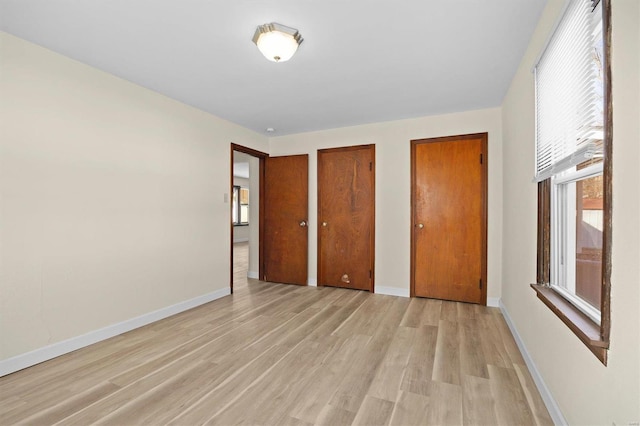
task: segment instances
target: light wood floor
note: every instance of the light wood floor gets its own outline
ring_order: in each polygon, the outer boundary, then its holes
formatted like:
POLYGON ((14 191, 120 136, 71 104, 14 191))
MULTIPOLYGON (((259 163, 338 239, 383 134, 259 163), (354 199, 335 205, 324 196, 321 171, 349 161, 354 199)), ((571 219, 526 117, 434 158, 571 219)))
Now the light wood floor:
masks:
POLYGON ((0 424, 54 424, 85 425, 94 423, 118 425, 153 424, 274 424, 297 425, 316 424, 409 425, 445 424, 512 425, 551 424, 551 420, 498 309, 451 302, 394 297, 341 289, 290 286, 246 280, 246 243, 236 246, 235 294, 183 313, 0 379, 0 424))

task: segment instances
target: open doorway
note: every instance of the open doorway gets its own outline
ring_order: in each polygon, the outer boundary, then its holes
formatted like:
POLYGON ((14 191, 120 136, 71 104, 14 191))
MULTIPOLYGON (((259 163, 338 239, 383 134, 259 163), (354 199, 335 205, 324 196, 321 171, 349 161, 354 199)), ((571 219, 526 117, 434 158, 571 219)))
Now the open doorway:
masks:
POLYGON ((234 292, 234 285, 247 285, 248 279, 257 279, 261 276, 262 236, 263 229, 261 215, 263 199, 262 198, 264 159, 269 155, 240 145, 231 144, 231 174, 229 195, 231 224, 231 259, 230 292, 234 292))
POLYGON ((308 267, 308 155, 301 155, 270 157, 268 154, 235 144, 231 144, 231 166, 229 194, 231 235, 230 290, 233 294, 235 285, 248 286, 252 279, 290 284, 307 285, 308 267))

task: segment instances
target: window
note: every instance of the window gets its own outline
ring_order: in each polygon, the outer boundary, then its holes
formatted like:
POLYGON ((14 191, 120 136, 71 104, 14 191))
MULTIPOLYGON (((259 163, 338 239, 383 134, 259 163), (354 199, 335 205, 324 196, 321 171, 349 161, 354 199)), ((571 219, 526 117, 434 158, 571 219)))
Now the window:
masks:
POLYGON ((610 232, 611 120, 609 49, 610 41, 610 0, 571 0, 534 69, 536 97, 536 156, 535 179, 539 184, 538 209, 538 265, 537 282, 533 287, 542 301, 549 306, 605 365, 609 342, 610 232))
POLYGON ((234 185, 233 190, 232 215, 233 225, 240 226, 249 224, 249 190, 243 187, 234 185))
POLYGON ((587 169, 588 174, 576 172, 552 179, 552 205, 554 209, 552 213, 551 240, 552 245, 551 274, 550 285, 577 308, 597 324, 601 322, 600 304, 601 300, 602 248, 603 217, 602 212, 602 167, 587 169))

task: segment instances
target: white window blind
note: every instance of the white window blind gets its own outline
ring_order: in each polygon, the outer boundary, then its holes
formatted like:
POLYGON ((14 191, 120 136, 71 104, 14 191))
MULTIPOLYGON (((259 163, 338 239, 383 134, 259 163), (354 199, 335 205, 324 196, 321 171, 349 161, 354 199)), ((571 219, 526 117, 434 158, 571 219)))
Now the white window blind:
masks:
POLYGON ((593 0, 571 0, 559 24, 534 69, 536 89, 536 162, 535 181, 539 182, 588 160, 602 156, 603 148, 603 98, 602 53, 602 24, 600 10, 594 10, 593 0))

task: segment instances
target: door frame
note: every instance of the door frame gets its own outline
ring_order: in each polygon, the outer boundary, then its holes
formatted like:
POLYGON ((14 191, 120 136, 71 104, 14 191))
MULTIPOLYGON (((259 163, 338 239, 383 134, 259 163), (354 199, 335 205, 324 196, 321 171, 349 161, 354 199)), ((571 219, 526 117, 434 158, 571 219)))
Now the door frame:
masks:
MULTIPOLYGON (((320 153, 360 150, 366 148, 370 149, 372 154, 372 191, 373 197, 372 201, 371 220, 372 225, 370 246, 371 260, 371 276, 369 292, 375 294, 375 238, 376 230, 375 217, 376 183, 376 148, 375 144, 365 144, 361 145, 349 146, 342 147, 319 149, 317 151, 317 173, 316 180, 319 181, 320 169, 320 153)), ((317 286, 322 286, 320 277, 321 253, 321 212, 321 205, 320 201, 321 195, 321 188, 317 184, 317 263, 317 286)))
POLYGON ((487 244, 488 204, 488 132, 420 139, 410 141, 411 152, 410 156, 411 164, 411 203, 410 236, 410 297, 415 297, 415 268, 416 238, 415 227, 417 226, 416 219, 416 150, 418 145, 426 143, 443 142, 448 142, 453 143, 457 141, 472 139, 481 139, 482 173, 482 216, 481 221, 482 225, 481 268, 481 278, 483 283, 481 295, 481 301, 486 307, 487 301, 487 244))
POLYGON ((259 239, 258 243, 259 247, 259 256, 258 260, 259 270, 258 276, 263 278, 263 267, 262 260, 264 257, 264 246, 263 242, 264 224, 264 219, 263 215, 264 211, 264 168, 265 158, 269 157, 269 154, 247 147, 233 143, 230 143, 230 173, 229 198, 230 250, 230 293, 233 294, 233 286, 234 254, 233 241, 234 229, 232 215, 232 205, 231 194, 233 194, 233 183, 234 151, 241 152, 250 155, 259 159, 259 239))

